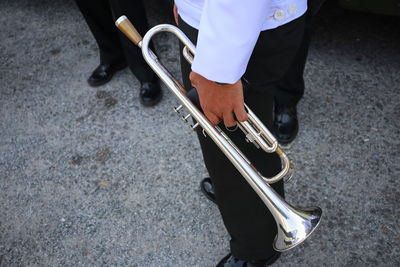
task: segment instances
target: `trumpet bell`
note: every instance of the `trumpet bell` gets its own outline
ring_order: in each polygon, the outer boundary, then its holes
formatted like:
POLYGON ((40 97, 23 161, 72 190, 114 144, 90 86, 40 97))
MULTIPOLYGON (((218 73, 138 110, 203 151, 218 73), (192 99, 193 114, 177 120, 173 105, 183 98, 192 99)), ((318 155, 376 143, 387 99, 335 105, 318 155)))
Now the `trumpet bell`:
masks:
POLYGON ((278 220, 278 231, 277 235, 273 244, 274 249, 280 252, 283 252, 291 249, 299 245, 309 237, 318 226, 320 222, 322 216, 322 212, 321 208, 317 207, 310 207, 312 208, 297 209, 293 208, 290 212, 290 216, 286 216, 286 218, 282 218, 282 220, 278 220))

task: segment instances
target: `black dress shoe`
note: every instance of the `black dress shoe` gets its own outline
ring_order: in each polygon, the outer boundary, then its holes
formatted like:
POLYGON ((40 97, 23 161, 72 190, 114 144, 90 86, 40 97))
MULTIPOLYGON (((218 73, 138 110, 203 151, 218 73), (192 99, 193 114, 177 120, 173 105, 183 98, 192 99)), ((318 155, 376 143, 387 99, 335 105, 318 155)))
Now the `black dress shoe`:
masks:
POLYGON ((252 262, 241 260, 234 257, 233 255, 229 254, 222 259, 217 265, 216 267, 262 267, 271 265, 279 258, 281 253, 277 252, 274 255, 269 258, 265 260, 252 261, 252 262))
POLYGON ((152 82, 143 82, 140 89, 140 102, 145 106, 153 106, 159 102, 161 100, 162 96, 162 92, 160 86, 158 78, 156 81, 152 82))
POLYGON ((274 130, 275 136, 279 143, 283 145, 288 144, 294 140, 297 134, 299 129, 297 115, 296 106, 275 106, 274 123, 274 130))
POLYGON ((210 178, 208 177, 206 178, 204 178, 200 183, 200 189, 203 194, 211 201, 215 204, 216 204, 215 194, 214 191, 212 183, 210 178))
POLYGON ((91 75, 88 80, 89 85, 93 87, 96 87, 104 84, 110 81, 113 77, 114 73, 127 67, 127 63, 125 62, 120 62, 122 63, 110 64, 106 63, 102 63, 95 69, 91 75))

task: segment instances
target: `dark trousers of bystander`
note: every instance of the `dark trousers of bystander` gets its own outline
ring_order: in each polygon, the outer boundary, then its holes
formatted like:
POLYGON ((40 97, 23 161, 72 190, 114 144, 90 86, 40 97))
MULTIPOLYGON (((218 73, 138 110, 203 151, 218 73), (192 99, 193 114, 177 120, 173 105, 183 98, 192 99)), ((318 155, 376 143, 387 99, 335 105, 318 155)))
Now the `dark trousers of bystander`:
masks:
POLYGON ((116 27, 114 23, 117 18, 122 15, 126 15, 136 27, 140 34, 144 35, 148 31, 148 26, 145 9, 142 0, 75 0, 99 46, 101 63, 107 63, 112 65, 126 62, 135 76, 142 82, 154 81, 156 77, 154 73, 146 63, 142 57, 141 50, 130 42, 127 37, 120 32, 116 27))
POLYGON ((318 12, 325 1, 326 0, 308 0, 308 9, 305 16, 305 26, 304 33, 301 44, 292 62, 290 67, 280 81, 276 84, 275 89, 275 104, 278 106, 296 106, 301 99, 304 93, 305 85, 303 76, 306 63, 308 55, 309 47, 311 41, 312 33, 312 28, 314 17, 318 12))

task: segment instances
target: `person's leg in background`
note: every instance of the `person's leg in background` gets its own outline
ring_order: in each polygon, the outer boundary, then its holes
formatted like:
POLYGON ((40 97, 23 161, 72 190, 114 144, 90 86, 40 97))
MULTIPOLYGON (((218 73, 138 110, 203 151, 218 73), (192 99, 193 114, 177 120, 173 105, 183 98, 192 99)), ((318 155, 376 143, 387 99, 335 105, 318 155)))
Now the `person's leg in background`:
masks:
POLYGON ((77 5, 86 21, 99 47, 100 59, 100 64, 92 73, 88 80, 89 85, 94 86, 99 86, 104 84, 111 80, 112 77, 115 72, 126 67, 127 63, 120 43, 118 34, 115 29, 114 22, 108 0, 76 0, 77 5))
POLYGON ((93 72, 88 81, 91 86, 99 86, 104 84, 111 80, 114 73, 119 70, 125 68, 128 64, 131 70, 141 83, 140 94, 139 94, 141 103, 146 106, 152 106, 158 103, 162 96, 159 81, 154 73, 143 59, 140 49, 129 41, 115 26, 115 20, 121 15, 125 15, 134 21, 135 25, 141 34, 145 34, 148 29, 147 21, 144 6, 142 0, 75 0, 97 42, 100 52, 100 64, 93 72))
MULTIPOLYGON (((200 130, 198 135, 203 154, 204 161, 213 183, 216 200, 225 225, 231 237, 231 252, 234 257, 244 261, 270 263, 276 260, 279 255, 272 247, 273 240, 277 232, 275 221, 268 209, 258 196, 236 169, 217 147, 210 138, 205 138, 200 130)), ((272 127, 273 113, 273 85, 284 74, 293 58, 295 53, 288 52, 298 48, 303 31, 304 19, 300 19, 289 26, 260 35, 262 40, 257 44, 245 76, 253 86, 251 90, 245 96, 246 103, 268 127, 272 127), (281 40, 284 35, 283 40, 287 40, 287 49, 277 53, 277 48, 282 46, 281 40), (267 70, 272 74, 267 76, 262 70, 267 70), (272 37, 275 33, 279 38, 272 37), (270 77, 267 82, 264 77, 270 77)), ((225 132, 265 176, 272 176, 279 172, 281 168, 280 158, 275 154, 268 154, 245 142, 244 135, 238 130, 234 132, 225 132)), ((185 88, 190 89, 191 85, 189 80, 190 66, 181 56, 182 75, 185 88)), ((197 31, 181 20, 179 26, 192 41, 196 44, 197 31)), ((284 195, 283 181, 271 185, 279 194, 284 195)))
MULTIPOLYGON (((140 95, 139 93, 141 103, 146 106, 152 106, 159 102, 162 96, 158 77, 156 75, 144 60, 141 50, 135 45, 121 32, 113 24, 119 35, 121 45, 126 59, 132 72, 141 83, 140 95)), ((128 18, 142 36, 149 30, 146 14, 146 11, 142 0, 109 0, 113 15, 114 21, 123 15, 127 16, 128 18)), ((152 42, 150 47, 154 52, 155 50, 152 42)))
POLYGON ((306 16, 305 28, 302 42, 292 63, 290 68, 276 86, 275 91, 274 125, 274 133, 280 144, 284 145, 288 144, 294 140, 298 132, 299 126, 297 115, 297 105, 304 93, 305 85, 303 76, 309 48, 312 32, 313 19, 321 7, 325 0, 309 0, 306 16))
POLYGON ((279 143, 284 145, 293 141, 298 133, 298 122, 296 106, 304 94, 304 89, 305 87, 303 75, 308 53, 311 36, 311 16, 307 14, 306 17, 306 25, 304 34, 300 48, 299 48, 291 66, 289 70, 276 86, 275 97, 274 120, 274 133, 279 143))

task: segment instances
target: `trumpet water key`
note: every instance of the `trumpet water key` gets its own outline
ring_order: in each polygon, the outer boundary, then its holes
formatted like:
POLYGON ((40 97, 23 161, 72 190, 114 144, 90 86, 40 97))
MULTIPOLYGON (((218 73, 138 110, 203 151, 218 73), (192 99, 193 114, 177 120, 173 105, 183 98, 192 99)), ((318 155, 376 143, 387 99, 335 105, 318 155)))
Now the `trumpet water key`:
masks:
POLYGON ((219 127, 211 124, 205 116, 189 98, 186 94, 186 91, 180 82, 174 78, 158 59, 156 55, 149 49, 149 44, 152 37, 159 32, 170 32, 177 36, 184 45, 183 54, 187 61, 192 64, 195 53, 195 48, 192 42, 185 36, 183 32, 173 25, 164 24, 158 25, 149 30, 142 38, 126 16, 121 16, 116 22, 116 26, 135 44, 141 48, 144 59, 171 91, 178 99, 181 105, 175 108, 175 112, 179 114, 185 109, 189 112, 181 118, 186 123, 191 116, 196 122, 191 128, 201 127, 204 134, 211 138, 242 175, 262 200, 265 204, 273 216, 277 224, 278 233, 273 244, 274 249, 281 252, 289 250, 304 242, 318 226, 320 222, 322 211, 319 207, 314 207, 302 209, 297 208, 289 204, 278 194, 273 189, 269 184, 276 182, 288 175, 291 169, 289 159, 280 147, 275 138, 251 110, 247 105, 248 120, 243 122, 238 122, 238 126, 243 132, 247 141, 252 143, 263 150, 267 153, 277 153, 280 157, 282 164, 282 169, 278 174, 273 177, 264 177, 219 127))

